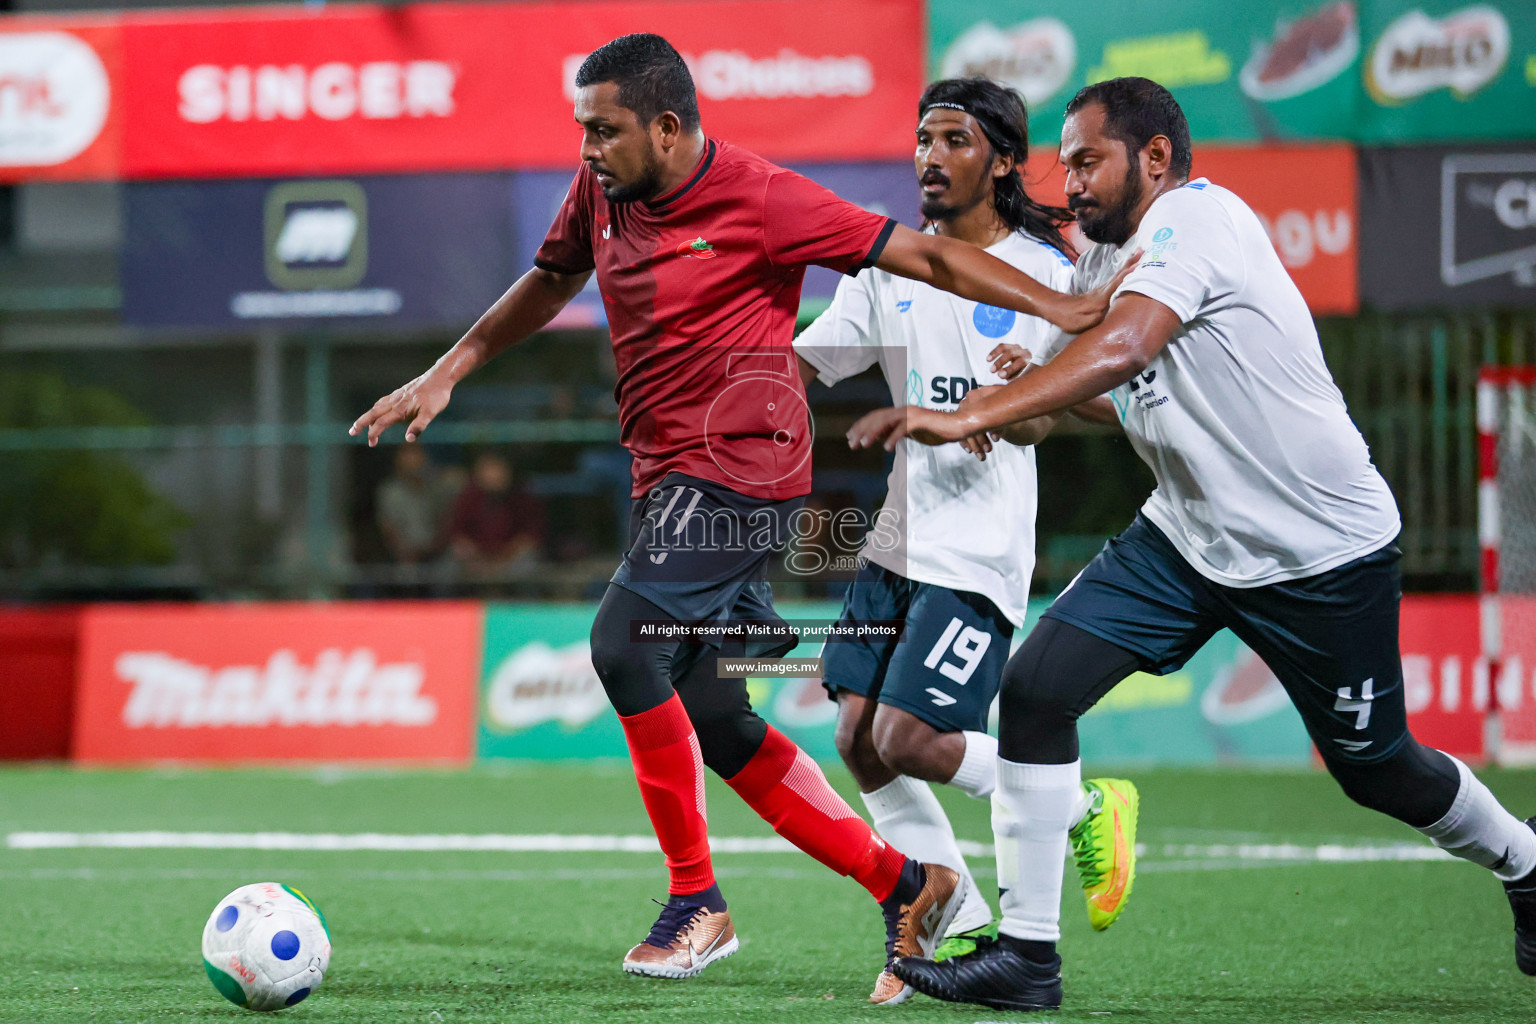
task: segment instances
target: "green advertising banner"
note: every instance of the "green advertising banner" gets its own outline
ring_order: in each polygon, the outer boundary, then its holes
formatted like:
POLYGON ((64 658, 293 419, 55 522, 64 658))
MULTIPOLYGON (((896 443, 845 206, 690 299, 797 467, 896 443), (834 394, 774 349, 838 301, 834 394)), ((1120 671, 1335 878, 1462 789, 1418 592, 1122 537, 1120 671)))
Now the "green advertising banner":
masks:
MULTIPOLYGON (((1121 683, 1080 721, 1081 747, 1086 762, 1113 765, 1144 763, 1178 764, 1251 763, 1307 764, 1311 745, 1280 684, 1262 663, 1229 633, 1221 632, 1181 671, 1160 678, 1139 673, 1121 683)), ((491 758, 578 759, 627 756, 623 733, 591 665, 587 639, 596 605, 492 605, 487 608, 478 733, 478 755, 491 758)), ((836 711, 817 679, 752 679, 748 693, 756 710, 819 761, 837 761, 832 732, 836 711)), ((780 602, 780 612, 789 619, 834 619, 839 609, 835 602, 780 602)), ((1014 639, 1017 645, 1049 601, 1033 601, 1028 624, 1014 639)), ((815 657, 820 650, 811 644, 794 651, 794 657, 815 657)))
POLYGON ((1536 2, 1507 0, 1495 5, 1389 0, 1357 4, 1351 0, 1254 0, 1240 5, 1214 0, 1179 0, 1157 5, 1121 0, 1081 6, 1034 0, 948 0, 930 5, 931 76, 985 75, 1019 88, 1030 105, 1032 138, 1038 146, 1058 141, 1065 104, 1082 85, 1119 76, 1146 76, 1170 88, 1185 111, 1195 140, 1254 141, 1341 139, 1379 142, 1518 137, 1536 135, 1536 2))
POLYGON ((1361 141, 1388 144, 1406 141, 1460 141, 1480 139, 1529 138, 1536 136, 1536 3, 1526 0, 1471 5, 1437 0, 1416 4, 1399 1, 1367 4, 1362 10, 1362 28, 1369 47, 1362 53, 1362 82, 1369 99, 1362 104, 1363 122, 1356 136, 1361 141))

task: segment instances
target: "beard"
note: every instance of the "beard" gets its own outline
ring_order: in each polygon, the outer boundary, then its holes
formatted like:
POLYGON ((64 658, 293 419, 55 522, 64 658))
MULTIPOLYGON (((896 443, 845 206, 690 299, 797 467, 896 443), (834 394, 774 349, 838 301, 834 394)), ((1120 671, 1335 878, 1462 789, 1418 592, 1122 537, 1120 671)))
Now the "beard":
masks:
POLYGON ((661 166, 654 145, 650 145, 645 154, 640 175, 635 181, 627 183, 616 183, 604 186, 600 186, 604 197, 608 202, 618 204, 647 200, 655 197, 661 192, 661 166))
MULTIPOLYGON (((987 186, 988 174, 985 167, 973 190, 974 197, 969 203, 962 205, 951 202, 943 197, 922 197, 920 211, 925 221, 938 222, 954 220, 967 213, 986 200, 989 193, 987 186)), ((946 176, 938 175, 943 184, 952 188, 952 181, 946 176)))
POLYGON ((1119 197, 1108 207, 1096 203, 1086 204, 1073 197, 1068 200, 1069 209, 1076 215, 1077 225, 1089 240, 1101 244, 1122 245, 1132 235, 1131 215, 1144 197, 1144 184, 1139 176, 1139 158, 1131 160, 1119 197))

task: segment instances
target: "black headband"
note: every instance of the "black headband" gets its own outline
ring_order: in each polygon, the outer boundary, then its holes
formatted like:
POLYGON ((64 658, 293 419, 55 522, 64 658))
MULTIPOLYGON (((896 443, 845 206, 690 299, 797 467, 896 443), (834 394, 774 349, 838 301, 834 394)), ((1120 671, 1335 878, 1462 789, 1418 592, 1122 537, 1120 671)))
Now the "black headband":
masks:
POLYGON ((967 114, 973 118, 984 136, 995 151, 1012 155, 1019 156, 999 144, 997 138, 984 117, 970 110, 963 105, 958 103, 943 101, 928 103, 920 112, 920 119, 934 108, 942 108, 951 109, 967 114))

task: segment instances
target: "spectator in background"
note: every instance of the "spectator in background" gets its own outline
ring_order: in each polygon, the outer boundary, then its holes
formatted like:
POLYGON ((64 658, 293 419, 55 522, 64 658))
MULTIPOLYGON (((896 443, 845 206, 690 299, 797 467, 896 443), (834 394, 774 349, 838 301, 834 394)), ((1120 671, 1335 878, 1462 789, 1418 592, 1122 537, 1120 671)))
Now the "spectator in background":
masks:
POLYGON ((454 557, 464 563, 491 569, 500 569, 530 565, 536 560, 545 542, 545 510, 542 502, 516 485, 512 465, 504 456, 493 451, 482 452, 474 461, 469 481, 459 495, 453 511, 450 529, 450 546, 454 557))
POLYGON ((447 515, 462 478, 462 470, 457 479, 434 468, 421 445, 399 445, 395 452, 393 473, 380 484, 376 493, 375 513, 377 525, 385 547, 394 562, 405 565, 426 563, 437 559, 448 548, 447 515))

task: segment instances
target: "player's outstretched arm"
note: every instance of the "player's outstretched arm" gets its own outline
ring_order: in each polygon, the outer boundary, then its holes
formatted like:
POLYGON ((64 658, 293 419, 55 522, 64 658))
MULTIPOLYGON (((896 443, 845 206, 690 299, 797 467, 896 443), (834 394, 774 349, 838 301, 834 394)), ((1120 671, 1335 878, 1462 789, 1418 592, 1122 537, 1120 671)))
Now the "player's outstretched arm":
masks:
POLYGON ((546 325, 583 288, 591 272, 569 275, 536 268, 525 274, 479 318, 466 334, 427 371, 400 388, 380 399, 351 425, 349 436, 366 430, 370 448, 375 445, 385 430, 396 423, 407 422, 405 441, 413 443, 429 423, 447 406, 454 386, 468 374, 510 346, 519 343, 546 325))
POLYGON ((944 236, 925 234, 898 224, 874 264, 892 274, 918 280, 967 299, 1006 308, 1048 320, 1068 333, 1079 334, 1103 320, 1115 289, 1138 261, 1130 259, 1116 276, 1098 288, 1080 295, 1058 292, 974 245, 944 236))
POLYGON ((1059 414, 1105 394, 1144 371, 1182 325, 1177 314, 1157 300, 1135 293, 1127 293, 1117 301, 1102 324, 1075 339, 1049 364, 978 396, 970 408, 949 412, 910 407, 877 410, 857 420, 847 434, 850 447, 861 448, 881 443, 890 451, 903 436, 931 445, 960 440, 1021 421, 1059 414))

